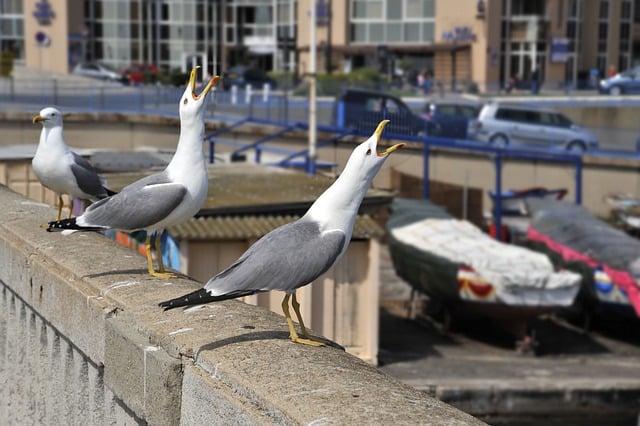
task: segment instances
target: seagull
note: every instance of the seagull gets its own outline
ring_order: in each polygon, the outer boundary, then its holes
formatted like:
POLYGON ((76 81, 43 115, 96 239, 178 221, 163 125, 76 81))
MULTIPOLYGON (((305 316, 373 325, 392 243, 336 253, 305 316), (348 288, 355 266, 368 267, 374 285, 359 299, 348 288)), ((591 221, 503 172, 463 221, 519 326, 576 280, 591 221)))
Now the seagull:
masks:
POLYGON ((297 288, 307 285, 328 270, 344 253, 351 238, 357 213, 362 200, 372 181, 388 156, 404 144, 393 145, 381 153, 377 153, 377 146, 384 128, 390 120, 383 120, 378 126, 373 135, 354 149, 341 175, 312 205, 302 218, 273 230, 257 241, 229 267, 209 280, 201 290, 158 304, 166 310, 184 306, 197 305, 275 290, 285 291, 286 295, 281 304, 287 321, 292 342, 313 346, 324 346, 322 342, 312 339, 307 332, 303 322, 295 292, 297 288), (299 336, 295 329, 288 306, 290 300, 302 330, 299 336))
POLYGON ((75 218, 49 222, 47 232, 61 231, 65 234, 77 231, 99 231, 109 229, 116 229, 129 232, 147 230, 146 247, 149 274, 161 278, 171 278, 176 276, 166 271, 162 261, 161 240, 160 236, 166 227, 186 221, 195 215, 204 203, 208 190, 208 178, 205 159, 202 146, 204 135, 204 115, 206 107, 206 96, 219 79, 218 75, 213 77, 198 96, 196 92, 197 67, 192 69, 187 87, 179 102, 180 124, 180 134, 176 151, 171 161, 164 170, 141 179, 125 187, 117 194, 99 201, 89 206, 83 214, 75 218), (158 270, 154 269, 153 260, 151 251, 153 239, 157 256, 158 270))
POLYGON ((72 197, 76 197, 94 202, 116 193, 106 188, 104 181, 98 174, 95 168, 85 159, 71 150, 66 144, 63 137, 63 121, 61 112, 57 109, 52 107, 48 107, 41 110, 39 114, 32 118, 32 123, 42 123, 42 129, 38 146, 32 162, 32 169, 43 186, 55 192, 58 196, 58 209, 57 220, 61 219, 63 204, 62 194, 70 195, 69 217, 71 217, 73 206, 73 201, 72 197))

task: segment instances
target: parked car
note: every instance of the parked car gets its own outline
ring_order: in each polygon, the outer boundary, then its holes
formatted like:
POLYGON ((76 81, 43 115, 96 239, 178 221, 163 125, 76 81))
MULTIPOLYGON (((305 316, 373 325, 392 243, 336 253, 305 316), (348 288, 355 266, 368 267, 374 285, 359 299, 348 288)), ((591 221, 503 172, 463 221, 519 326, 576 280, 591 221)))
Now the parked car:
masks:
POLYGON ((342 92, 335 100, 332 113, 332 118, 334 125, 347 128, 354 128, 359 131, 370 133, 382 119, 389 119, 390 123, 386 126, 386 132, 391 133, 409 135, 427 134, 427 121, 415 113, 400 99, 387 93, 354 89, 349 89, 342 92))
POLYGON ((614 75, 614 76, 601 80, 599 83, 598 89, 601 94, 620 95, 625 94, 640 93, 640 67, 636 67, 634 68, 614 75))
POLYGON ((146 64, 142 63, 140 64, 133 64, 125 69, 123 70, 123 74, 128 80, 130 84, 156 83, 157 79, 158 70, 156 66, 152 64, 146 64))
POLYGON ((596 150, 598 146, 597 138, 587 130, 575 124, 561 113, 552 110, 520 105, 494 102, 484 105, 477 118, 469 123, 469 133, 470 139, 486 142, 495 147, 505 147, 513 143, 522 145, 544 147, 560 147, 573 152, 583 152, 589 150, 596 150))
POLYGON ((123 74, 104 64, 97 62, 80 62, 72 69, 72 74, 77 75, 109 81, 127 82, 127 78, 123 74))
POLYGON ((266 83, 270 89, 275 89, 277 85, 276 81, 270 77, 262 70, 257 68, 244 66, 236 66, 222 73, 222 85, 224 90, 228 90, 235 85, 242 89, 243 89, 248 85, 255 89, 262 89, 266 83))
POLYGON ((477 118, 482 105, 476 103, 430 102, 425 105, 422 112, 422 116, 428 123, 428 134, 431 136, 448 138, 463 139, 467 139, 469 120, 477 118))

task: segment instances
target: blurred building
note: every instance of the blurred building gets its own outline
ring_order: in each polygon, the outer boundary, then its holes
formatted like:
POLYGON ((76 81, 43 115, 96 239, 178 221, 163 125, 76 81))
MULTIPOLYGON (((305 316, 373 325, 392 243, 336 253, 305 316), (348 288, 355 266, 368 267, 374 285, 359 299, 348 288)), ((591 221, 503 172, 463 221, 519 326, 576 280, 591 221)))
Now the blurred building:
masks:
MULTIPOLYGON (((628 69, 640 58, 640 2, 632 0, 471 0, 456 1, 436 0, 353 0, 346 2, 328 0, 330 11, 328 19, 322 12, 326 8, 320 8, 317 19, 318 71, 326 70, 325 60, 341 72, 363 67, 375 67, 385 74, 405 72, 415 74, 422 70, 429 70, 434 80, 453 85, 477 84, 480 90, 496 90, 513 77, 528 82, 537 68, 539 81, 557 85, 589 79, 590 72, 595 69, 602 75, 612 66, 618 70, 628 69)), ((309 9, 299 5, 297 46, 300 52, 300 63, 303 68, 309 63, 309 9)))
POLYGON ((67 73, 79 60, 97 60, 121 69, 132 63, 152 63, 164 69, 187 69, 196 64, 202 65, 205 73, 219 73, 236 64, 251 64, 266 70, 293 70, 302 75, 309 70, 310 6, 316 6, 318 72, 343 72, 362 67, 374 67, 390 78, 403 73, 403 79, 414 80, 418 72, 428 70, 433 80, 461 89, 476 85, 479 90, 495 91, 512 78, 525 82, 535 78, 551 87, 583 84, 614 69, 623 70, 633 66, 640 57, 640 0, 347 0, 86 0, 82 2, 67 0, 0 0, 0 50, 12 52, 16 61, 31 67, 67 73))

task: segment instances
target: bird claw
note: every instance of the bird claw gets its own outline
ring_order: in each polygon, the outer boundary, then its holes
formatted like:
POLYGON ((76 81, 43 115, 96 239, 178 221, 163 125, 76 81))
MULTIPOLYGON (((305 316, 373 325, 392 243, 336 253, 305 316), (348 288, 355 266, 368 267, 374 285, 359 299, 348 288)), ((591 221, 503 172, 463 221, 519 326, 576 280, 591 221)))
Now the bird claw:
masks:
POLYGON ((151 274, 151 275, 158 278, 163 279, 168 279, 177 278, 177 275, 173 273, 169 272, 160 272, 154 271, 149 273, 151 274))
POLYGON ((311 338, 306 338, 296 337, 290 336, 292 342, 293 342, 315 347, 322 347, 327 346, 322 342, 314 340, 311 338))

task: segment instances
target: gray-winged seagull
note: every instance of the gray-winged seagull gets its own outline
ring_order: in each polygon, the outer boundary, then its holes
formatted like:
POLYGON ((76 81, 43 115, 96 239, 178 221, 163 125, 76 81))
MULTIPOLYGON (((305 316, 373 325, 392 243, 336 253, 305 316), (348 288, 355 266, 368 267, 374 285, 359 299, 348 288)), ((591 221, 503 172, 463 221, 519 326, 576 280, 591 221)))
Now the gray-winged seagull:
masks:
POLYGON ((354 149, 341 175, 313 204, 302 218, 282 226, 270 232, 256 242, 237 260, 229 267, 209 280, 203 288, 181 297, 160 303, 166 310, 183 306, 196 305, 275 290, 286 291, 282 304, 292 341, 314 346, 323 346, 321 342, 312 339, 305 329, 295 292, 297 288, 307 285, 328 270, 344 253, 350 241, 358 209, 365 194, 389 154, 405 144, 395 144, 382 153, 377 153, 377 145, 388 120, 384 120, 378 126, 373 135, 354 149), (301 328, 300 336, 296 333, 288 305, 290 299, 301 328))
POLYGON ((195 91, 197 68, 191 70, 189 82, 179 102, 180 124, 180 135, 176 151, 171 161, 164 170, 141 179, 125 187, 117 194, 94 203, 79 217, 49 223, 47 231, 62 231, 68 233, 79 231, 98 231, 108 229, 116 229, 129 232, 143 230, 147 231, 146 245, 149 274, 162 278, 174 277, 174 274, 166 272, 162 261, 161 234, 166 227, 188 220, 196 214, 203 204, 208 192, 208 177, 203 149, 204 125, 204 115, 206 108, 206 96, 219 79, 218 75, 213 77, 198 96, 195 91), (153 237, 159 270, 154 270, 151 250, 153 237))
POLYGON ((63 121, 61 112, 57 109, 52 107, 48 107, 41 110, 39 114, 32 119, 33 123, 42 123, 42 128, 38 146, 32 162, 32 169, 43 186, 55 192, 58 196, 58 208, 57 221, 61 218, 63 203, 62 194, 68 194, 70 199, 69 214, 70 218, 73 210, 73 201, 72 196, 95 202, 115 193, 106 188, 104 181, 93 166, 85 159, 71 150, 65 143, 63 135, 63 121))

